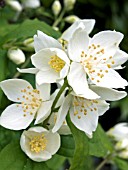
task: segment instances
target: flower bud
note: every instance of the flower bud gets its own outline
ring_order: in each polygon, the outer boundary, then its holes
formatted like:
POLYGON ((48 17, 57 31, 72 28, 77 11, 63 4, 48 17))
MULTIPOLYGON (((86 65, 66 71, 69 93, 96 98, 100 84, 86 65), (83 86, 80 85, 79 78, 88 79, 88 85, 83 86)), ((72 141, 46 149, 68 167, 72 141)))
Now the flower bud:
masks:
POLYGON ((125 150, 119 153, 118 155, 119 157, 124 159, 128 159, 128 147, 127 150, 125 150))
POLYGON ((72 10, 76 1, 77 0, 64 0, 64 5, 66 10, 68 11, 72 10))
POLYGON ((23 3, 24 8, 36 8, 40 6, 40 0, 22 0, 22 5, 23 3))
POLYGON ((70 16, 65 17, 65 21, 71 24, 79 20, 80 20, 80 18, 74 15, 70 15, 70 16))
POLYGON ((54 15, 56 16, 60 13, 61 9, 61 5, 59 1, 60 0, 55 0, 52 6, 52 10, 54 15))
POLYGON ((7 54, 9 59, 12 60, 16 65, 17 63, 17 65, 25 62, 25 56, 22 50, 16 47, 12 47, 14 48, 9 49, 7 54))
POLYGON ((18 1, 12 0, 7 0, 6 2, 10 7, 16 11, 21 12, 22 11, 22 7, 20 3, 18 1))
POLYGON ((23 45, 32 49, 34 49, 34 39, 33 38, 29 38, 25 40, 24 40, 23 44, 25 44, 23 45))

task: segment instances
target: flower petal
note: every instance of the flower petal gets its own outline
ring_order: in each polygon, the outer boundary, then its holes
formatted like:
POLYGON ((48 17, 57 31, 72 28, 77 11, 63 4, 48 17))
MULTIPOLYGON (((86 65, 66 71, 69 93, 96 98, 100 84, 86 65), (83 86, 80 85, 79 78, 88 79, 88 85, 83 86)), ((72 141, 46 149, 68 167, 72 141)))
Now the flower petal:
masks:
POLYGON ((68 82, 73 89, 76 94, 82 96, 80 97, 84 97, 88 99, 94 99, 99 98, 99 96, 91 90, 89 89, 87 81, 86 74, 82 65, 79 63, 72 62, 70 69, 70 71, 68 77, 68 82))
POLYGON ((9 106, 3 111, 3 112, 0 118, 0 125, 4 127, 9 129, 16 130, 26 129, 30 124, 33 120, 35 115, 34 114, 32 115, 28 114, 30 113, 24 112, 23 113, 23 109, 21 105, 13 104, 9 106))
POLYGON ((61 49, 62 48, 60 44, 57 40, 53 38, 38 30, 37 33, 37 35, 34 35, 34 43, 35 51, 37 52, 45 48, 52 48, 50 47, 56 48, 60 48, 61 49))
POLYGON ((50 69, 49 60, 50 62, 51 57, 56 55, 66 63, 69 65, 70 64, 70 60, 68 58, 66 54, 63 50, 55 48, 47 48, 42 50, 41 50, 35 54, 33 55, 31 59, 32 59, 32 64, 37 68, 41 70, 45 71, 50 69))
POLYGON ((62 125, 65 119, 68 112, 69 108, 71 104, 72 97, 73 96, 70 95, 66 96, 66 97, 64 101, 58 112, 57 119, 55 125, 52 130, 53 133, 59 130, 59 129, 62 125))
POLYGON ((79 62, 81 61, 81 56, 82 52, 85 52, 86 54, 89 42, 89 38, 86 31, 84 30, 79 29, 75 31, 72 37, 69 41, 68 48, 69 57, 72 61, 79 62))
POLYGON ((56 82, 56 80, 60 78, 59 74, 55 72, 53 72, 53 69, 51 69, 47 71, 39 71, 36 75, 36 80, 37 84, 42 85, 40 84, 48 83, 52 83, 56 82))
POLYGON ((86 114, 82 113, 84 112, 79 111, 77 115, 75 114, 74 114, 76 110, 75 107, 71 107, 69 114, 70 112, 70 116, 71 120, 75 126, 79 129, 83 131, 90 137, 92 137, 92 132, 95 131, 98 124, 98 109, 91 111, 91 108, 95 107, 96 109, 96 105, 91 103, 89 105, 89 101, 88 99, 88 104, 86 108, 86 114))
POLYGON ((112 59, 112 60, 110 59, 106 62, 111 64, 111 65, 112 68, 116 68, 123 64, 124 63, 128 60, 128 54, 125 52, 121 50, 117 50, 115 54, 112 59), (110 63, 112 62, 113 61, 113 64, 110 63))
POLYGON ((84 20, 80 20, 75 22, 64 32, 63 33, 60 39, 65 39, 63 40, 69 41, 74 33, 76 29, 81 28, 83 29, 89 34, 92 30, 94 26, 95 22, 95 20, 91 19, 86 19, 84 20))
MULTIPOLYGON (((69 126, 67 124, 66 120, 65 120, 62 125, 58 131, 59 134, 62 135, 66 135, 71 134, 71 132, 69 126)), ((53 112, 48 121, 48 128, 51 129, 53 128, 56 122, 55 122, 58 116, 58 112, 53 112)))
POLYGON ((97 105, 98 111, 98 115, 100 116, 104 114, 109 108, 109 105, 106 101, 102 100, 96 100, 98 101, 97 105))
POLYGON ((60 147, 60 135, 57 133, 53 133, 49 131, 49 134, 48 132, 46 136, 45 134, 46 140, 47 138, 47 142, 46 151, 47 151, 52 154, 52 155, 56 153, 60 147))
POLYGON ((98 33, 93 36, 93 38, 92 38, 90 43, 93 44, 97 45, 100 44, 100 46, 104 47, 108 47, 107 48, 112 46, 115 45, 113 46, 118 46, 120 42, 121 42, 123 38, 123 34, 119 32, 113 31, 102 31, 98 33))
POLYGON ((125 91, 119 91, 112 89, 104 87, 97 86, 93 85, 91 85, 90 88, 91 89, 95 92, 100 96, 101 96, 101 99, 110 101, 114 101, 119 100, 125 97, 127 94, 125 91))
POLYGON ((100 86, 110 88, 126 88, 124 87, 128 85, 128 82, 119 75, 116 71, 112 69, 107 67, 108 66, 99 66, 95 68, 95 72, 94 73, 90 73, 89 76, 89 77, 92 81, 92 82, 98 86, 100 86), (100 70, 102 70, 102 73, 103 77, 98 76, 97 73, 100 73, 100 70), (107 74, 106 72, 107 70, 107 74))
POLYGON ((21 73, 26 73, 35 74, 40 70, 36 68, 31 68, 23 69, 17 68, 17 70, 21 73))
POLYGON ((44 103, 43 101, 37 113, 37 118, 36 116, 35 124, 38 124, 42 122, 49 116, 51 109, 51 108, 53 101, 45 101, 44 103))
POLYGON ((7 80, 0 82, 0 86, 4 92, 6 96, 7 96, 9 100, 16 102, 19 102, 24 101, 23 96, 22 98, 23 94, 20 90, 27 89, 28 85, 29 87, 29 89, 33 89, 33 88, 30 83, 24 80, 20 79, 9 79, 7 80))
POLYGON ((42 84, 40 85, 36 84, 37 89, 40 91, 40 96, 43 101, 49 100, 50 97, 51 85, 47 83, 46 84, 42 84))

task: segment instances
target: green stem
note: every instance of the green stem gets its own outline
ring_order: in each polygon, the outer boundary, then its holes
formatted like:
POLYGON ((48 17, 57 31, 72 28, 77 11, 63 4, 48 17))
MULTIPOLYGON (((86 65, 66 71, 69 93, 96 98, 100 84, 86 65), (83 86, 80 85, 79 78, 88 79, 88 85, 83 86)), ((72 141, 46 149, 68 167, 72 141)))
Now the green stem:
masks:
POLYGON ((63 8, 63 9, 59 16, 55 21, 52 26, 52 27, 56 27, 61 21, 65 13, 65 8, 63 8))
MULTIPOLYGON (((26 68, 26 67, 29 63, 31 58, 29 57, 28 57, 25 62, 21 67, 21 69, 26 68)), ((21 73, 20 72, 16 72, 14 76, 12 77, 14 78, 18 78, 19 77, 21 73)))
POLYGON ((106 155, 106 158, 99 164, 95 170, 101 170, 102 167, 111 159, 112 155, 110 153, 107 157, 106 155))
POLYGON ((57 103, 61 95, 65 89, 67 87, 68 83, 67 79, 64 79, 64 83, 60 90, 59 91, 56 97, 55 98, 55 99, 51 108, 52 112, 54 110, 57 103))
POLYGON ((56 97, 55 98, 51 108, 51 112, 47 119, 44 121, 43 125, 46 126, 50 117, 52 113, 55 109, 55 107, 61 95, 64 91, 67 86, 68 86, 68 82, 66 78, 64 80, 64 84, 63 85, 59 91, 56 97))

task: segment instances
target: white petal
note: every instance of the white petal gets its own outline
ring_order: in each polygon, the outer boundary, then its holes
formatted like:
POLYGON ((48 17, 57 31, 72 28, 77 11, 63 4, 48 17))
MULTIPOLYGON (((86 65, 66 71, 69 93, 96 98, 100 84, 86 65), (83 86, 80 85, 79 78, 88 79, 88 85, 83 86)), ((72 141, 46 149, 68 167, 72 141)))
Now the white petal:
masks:
POLYGON ((89 76, 93 83, 97 85, 98 86, 100 86, 110 88, 126 88, 124 87, 128 85, 128 82, 124 79, 114 70, 110 68, 108 69, 108 67, 106 66, 99 66, 95 68, 95 73, 93 73, 89 74, 89 76), (99 78, 101 77, 96 74, 101 72, 99 71, 102 70, 102 74, 105 75, 101 78, 99 78), (105 70, 108 70, 108 72, 106 74, 105 70), (94 80, 91 79, 94 78, 94 80))
MULTIPOLYGON (((85 116, 84 113, 79 111, 80 112, 76 115, 74 115, 74 112, 77 110, 74 110, 74 107, 71 108, 69 113, 70 113, 71 120, 76 127, 81 130, 85 132, 88 136, 92 137, 92 132, 95 131, 98 124, 98 110, 94 111, 93 109, 93 111, 89 110, 92 108, 92 104, 91 103, 91 107, 86 106, 88 107, 86 107, 87 113, 85 116), (81 117, 78 117, 79 116, 81 117)), ((95 104, 94 107, 96 107, 95 104)))
POLYGON ((0 118, 0 125, 4 127, 9 129, 16 130, 26 129, 30 124, 34 118, 34 114, 32 115, 29 114, 31 113, 23 112, 22 106, 20 105, 19 104, 17 108, 17 104, 13 104, 9 106, 3 111, 3 112, 0 118), (26 116, 23 115, 25 114, 26 116))
POLYGON ((35 74, 40 70, 36 68, 31 68, 23 69, 17 68, 17 70, 21 73, 28 73, 35 74))
POLYGON ((36 75, 36 80, 37 84, 42 85, 40 84, 48 83, 52 83, 56 82, 56 79, 57 81, 60 77, 59 74, 53 71, 53 69, 51 69, 47 71, 39 71, 36 75))
POLYGON ((125 52, 121 50, 117 50, 115 54, 112 59, 113 60, 108 60, 107 63, 110 63, 112 68, 114 68, 118 67, 124 63, 128 60, 128 54, 125 52), (114 64, 111 64, 112 61, 114 61, 114 64))
POLYGON ((49 116, 51 109, 51 108, 53 101, 45 101, 44 103, 43 101, 37 113, 37 117, 36 118, 35 124, 38 124, 42 122, 49 116))
POLYGON ((9 100, 16 102, 20 102, 24 100, 22 96, 23 96, 23 92, 22 94, 21 90, 26 89, 27 89, 28 85, 30 88, 30 89, 34 89, 33 88, 30 83, 24 80, 20 79, 10 79, 0 82, 0 86, 4 92, 6 96, 7 96, 9 100))
POLYGON ((50 97, 51 85, 47 83, 48 84, 42 84, 40 85, 36 84, 37 89, 40 91, 40 96, 43 101, 49 100, 50 97))
POLYGON ((95 20, 91 19, 87 20, 86 18, 85 20, 81 20, 77 21, 70 26, 62 35, 60 39, 65 39, 63 40, 69 41, 71 38, 76 29, 81 28, 83 29, 89 34, 92 30, 94 26, 95 22, 95 20))
POLYGON ((29 132, 33 131, 38 133, 47 132, 48 132, 48 130, 42 127, 38 126, 34 127, 29 128, 27 132, 28 132, 31 131, 29 132))
POLYGON ((82 65, 79 63, 72 62, 70 69, 70 71, 68 77, 68 82, 69 84, 73 89, 76 94, 81 96, 82 98, 82 96, 88 99, 94 99, 99 98, 99 96, 91 90, 89 89, 86 77, 86 74, 82 65))
MULTIPOLYGON (((58 131, 59 134, 62 135, 66 135, 71 134, 71 132, 69 126, 67 124, 66 120, 65 120, 62 125, 58 131)), ((53 128, 56 122, 55 123, 57 116, 58 118, 58 112, 53 112, 48 121, 48 128, 51 129, 53 128)))
POLYGON ((103 47, 107 47, 107 48, 112 46, 115 45, 113 46, 118 46, 120 42, 121 42, 123 38, 123 34, 119 32, 113 31, 104 31, 100 32, 94 35, 90 43, 93 44, 97 45, 99 44, 103 47))
POLYGON ((57 133, 53 133, 49 131, 50 132, 46 135, 45 136, 47 140, 47 142, 46 151, 47 151, 52 154, 52 155, 56 153, 60 147, 60 135, 57 133))
POLYGON ((99 116, 103 115, 109 108, 109 104, 105 101, 103 100, 96 100, 98 101, 97 105, 98 111, 99 116))
POLYGON ((72 37, 69 41, 68 47, 68 51, 70 59, 74 61, 79 62, 81 61, 81 55, 82 51, 86 53, 87 51, 88 46, 89 42, 89 38, 86 31, 79 29, 75 31, 72 37))
POLYGON ((34 161, 39 162, 46 161, 50 159, 51 159, 52 155, 48 152, 44 150, 44 151, 39 152, 38 154, 29 150, 25 150, 27 151, 25 152, 29 158, 33 160, 34 161))
POLYGON ((127 94, 125 91, 119 91, 112 89, 104 87, 97 86, 93 85, 91 85, 90 88, 91 89, 95 92, 100 96, 102 96, 100 97, 104 100, 113 101, 119 100, 125 97, 127 94))
POLYGON ((55 125, 52 130, 53 133, 59 130, 59 129, 62 125, 65 119, 68 112, 69 108, 71 104, 72 97, 73 96, 70 95, 66 96, 66 97, 64 101, 58 112, 57 119, 55 125))
POLYGON ((34 43, 35 51, 37 52, 45 48, 52 48, 50 47, 56 48, 60 48, 61 49, 62 48, 59 42, 55 39, 51 37, 40 31, 37 31, 37 35, 34 35, 34 43))
POLYGON ((40 70, 46 71, 50 69, 50 65, 48 64, 50 60, 50 57, 55 55, 56 53, 51 51, 50 49, 45 49, 41 50, 33 55, 32 56, 31 58, 32 62, 33 65, 40 70))

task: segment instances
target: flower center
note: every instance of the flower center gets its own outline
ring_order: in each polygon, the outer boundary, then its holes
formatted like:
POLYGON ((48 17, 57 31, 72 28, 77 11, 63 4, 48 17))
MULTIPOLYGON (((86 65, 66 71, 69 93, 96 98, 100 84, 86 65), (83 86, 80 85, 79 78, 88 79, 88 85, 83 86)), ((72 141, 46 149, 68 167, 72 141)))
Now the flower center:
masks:
POLYGON ((77 116, 78 119, 82 119, 80 118, 84 115, 85 117, 88 113, 92 112, 96 112, 97 110, 97 106, 95 105, 99 102, 96 100, 88 100, 82 97, 77 97, 75 96, 73 101, 74 111, 74 116, 77 116))
POLYGON ((47 140, 44 135, 43 133, 41 136, 37 136, 33 137, 29 143, 31 151, 34 152, 39 153, 40 151, 44 151, 46 148, 47 144, 47 140))
POLYGON ((105 51, 104 47, 103 49, 99 44, 97 45, 93 44, 88 47, 88 54, 84 54, 86 53, 83 51, 81 53, 81 63, 84 67, 86 72, 91 75, 91 80, 94 80, 96 77, 96 81, 99 83, 106 73, 108 73, 109 69, 111 68, 114 63, 115 65, 115 61, 114 61, 112 56, 106 57, 108 58, 104 57, 105 51), (104 65, 106 69, 102 70, 104 69, 96 69, 98 64, 104 65))
POLYGON ((55 70, 55 72, 60 72, 65 65, 65 62, 56 55, 55 56, 51 56, 50 61, 47 63, 49 64, 51 68, 55 70))
MULTIPOLYGON (((42 101, 42 99, 40 99, 40 94, 39 90, 35 89, 31 89, 29 85, 26 89, 21 90, 21 93, 23 93, 23 95, 21 99, 19 98, 17 98, 18 102, 20 100, 24 101, 22 102, 21 103, 24 114, 23 116, 25 117, 26 115, 27 117, 26 113, 29 113, 31 115, 35 114, 35 113, 38 109, 39 108, 42 101)), ((19 107, 19 104, 16 106, 19 107)))

